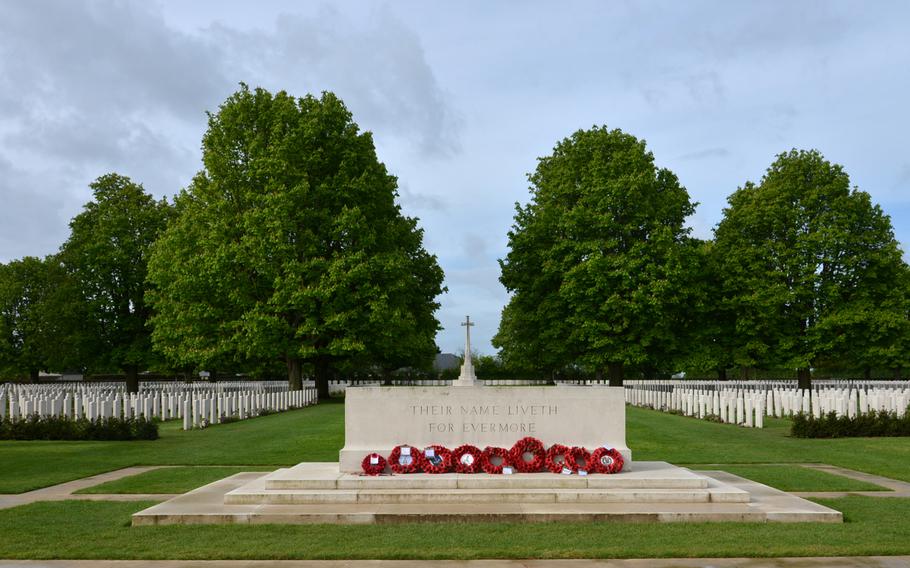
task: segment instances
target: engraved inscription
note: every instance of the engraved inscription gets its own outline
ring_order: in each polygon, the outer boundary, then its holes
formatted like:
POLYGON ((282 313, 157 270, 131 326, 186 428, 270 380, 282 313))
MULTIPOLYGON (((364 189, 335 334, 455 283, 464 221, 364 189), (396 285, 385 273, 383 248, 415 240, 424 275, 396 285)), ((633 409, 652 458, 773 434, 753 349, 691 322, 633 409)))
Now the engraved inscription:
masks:
POLYGON ((499 405, 495 404, 463 405, 456 406, 440 404, 410 404, 407 408, 408 413, 416 417, 425 417, 429 419, 425 428, 431 434, 457 433, 469 434, 498 433, 533 434, 537 431, 537 419, 558 416, 558 405, 550 404, 511 404, 499 405), (451 422, 445 419, 451 417, 451 422))

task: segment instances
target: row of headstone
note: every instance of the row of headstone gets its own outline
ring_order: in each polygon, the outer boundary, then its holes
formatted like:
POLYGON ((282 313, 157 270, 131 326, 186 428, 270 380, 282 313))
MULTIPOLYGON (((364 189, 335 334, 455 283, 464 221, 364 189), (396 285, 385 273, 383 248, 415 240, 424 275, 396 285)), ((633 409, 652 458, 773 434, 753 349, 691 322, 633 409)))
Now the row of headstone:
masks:
MULTIPOLYGON (((387 383, 393 386, 451 386, 453 381, 448 379, 411 379, 399 377, 394 377, 387 380, 334 380, 329 380, 329 394, 339 394, 344 393, 346 389, 352 386, 379 386, 387 383)), ((522 379, 482 379, 478 381, 487 386, 531 386, 541 384, 545 381, 522 379)), ((315 387, 315 383, 311 381, 304 381, 304 386, 315 387)))
POLYGON ((241 420, 258 416, 264 412, 279 412, 295 408, 300 408, 314 404, 318 401, 316 388, 305 388, 297 391, 271 392, 238 392, 202 395, 185 398, 182 403, 183 429, 203 428, 209 425, 220 423, 227 419, 241 420))
MULTIPOLYGON (((206 382, 148 382, 142 381, 140 385, 140 393, 168 393, 173 394, 196 393, 221 393, 251 391, 256 392, 281 392, 289 390, 287 381, 227 381, 210 383, 206 382)), ((78 394, 109 394, 126 392, 125 382, 97 382, 88 383, 82 382, 74 383, 32 384, 8 383, 0 383, 0 393, 17 394, 32 396, 44 395, 55 396, 62 393, 78 394)))
POLYGON ((642 388, 627 388, 624 393, 628 404, 705 419, 713 419, 726 423, 752 427, 762 428, 765 414, 765 402, 763 397, 754 393, 730 391, 709 391, 697 389, 677 388, 670 390, 662 390, 642 388))
POLYGON ((105 387, 72 390, 66 389, 25 389, 0 384, 0 419, 8 418, 18 420, 33 415, 68 419, 145 418, 162 420, 183 419, 186 427, 187 405, 192 409, 190 425, 195 426, 219 422, 228 417, 239 419, 253 417, 264 411, 277 412, 317 403, 316 390, 311 388, 297 391, 270 389, 221 391, 200 389, 145 391, 138 393, 127 393, 105 387))
POLYGON ((910 382, 817 381, 810 390, 797 389, 795 381, 756 381, 751 383, 728 381, 626 381, 624 385, 626 400, 629 404, 702 418, 709 417, 748 427, 763 427, 763 416, 788 417, 800 412, 818 417, 833 412, 838 416, 855 417, 873 410, 893 412, 900 416, 907 412, 910 401, 910 382))

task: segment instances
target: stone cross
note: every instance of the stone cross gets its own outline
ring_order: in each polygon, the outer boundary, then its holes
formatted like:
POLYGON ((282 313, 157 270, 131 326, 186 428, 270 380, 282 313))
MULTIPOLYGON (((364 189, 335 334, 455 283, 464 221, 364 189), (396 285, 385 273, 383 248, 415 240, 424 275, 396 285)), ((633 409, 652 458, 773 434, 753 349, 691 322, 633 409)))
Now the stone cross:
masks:
POLYGON ((470 341, 470 327, 476 325, 470 321, 470 316, 466 316, 466 321, 459 325, 466 327, 466 337, 465 360, 465 364, 471 366, 472 366, 471 346, 470 341))
POLYGON ((470 327, 476 325, 470 321, 470 317, 466 315, 466 321, 460 324, 466 328, 466 338, 465 357, 464 362, 461 368, 461 372, 458 379, 453 382, 453 386, 478 386, 474 372, 472 361, 470 339, 470 327))

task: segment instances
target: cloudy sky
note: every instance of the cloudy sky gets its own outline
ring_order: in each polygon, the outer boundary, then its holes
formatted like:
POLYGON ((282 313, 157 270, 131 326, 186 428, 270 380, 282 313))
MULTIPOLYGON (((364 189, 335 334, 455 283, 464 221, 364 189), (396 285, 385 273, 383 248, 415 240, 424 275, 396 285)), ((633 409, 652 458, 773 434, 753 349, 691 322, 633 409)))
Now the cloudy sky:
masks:
POLYGON ((906 139, 910 129, 910 2, 546 2, 343 2, 151 2, 0 0, 0 261, 55 252, 68 235, 68 221, 90 197, 89 181, 110 170, 129 175, 156 196, 171 196, 184 187, 200 165, 200 141, 206 118, 241 82, 300 95, 331 89, 347 103, 360 127, 373 131, 380 159, 399 177, 402 210, 421 219, 428 250, 438 255, 450 291, 442 297, 440 346, 445 352, 464 348, 459 321, 468 313, 477 321, 475 345, 486 354, 508 295, 498 282, 498 259, 503 257, 515 202, 528 200, 526 175, 558 140, 579 129, 607 123, 646 140, 659 165, 674 170, 699 206, 689 223, 697 236, 708 237, 721 215, 726 196, 747 180, 758 180, 777 153, 793 148, 815 148, 847 169, 852 179, 891 215, 900 242, 910 246, 910 156, 906 139))

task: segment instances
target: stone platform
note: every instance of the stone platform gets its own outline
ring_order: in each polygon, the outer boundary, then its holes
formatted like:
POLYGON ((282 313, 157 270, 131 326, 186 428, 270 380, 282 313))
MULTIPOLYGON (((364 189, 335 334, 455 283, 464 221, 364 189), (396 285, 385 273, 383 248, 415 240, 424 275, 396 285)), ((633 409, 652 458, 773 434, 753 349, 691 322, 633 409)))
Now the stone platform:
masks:
POLYGON ((674 522, 730 521, 739 522, 842 522, 841 513, 766 486, 722 472, 699 473, 663 462, 637 462, 619 474, 581 476, 544 473, 503 475, 473 474, 422 474, 371 476, 339 472, 339 463, 306 463, 269 473, 241 473, 154 506, 133 515, 133 526, 161 524, 367 523, 501 521, 534 522, 567 521, 674 522))

